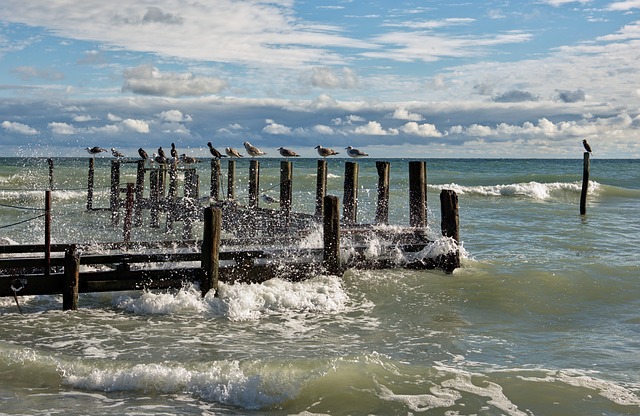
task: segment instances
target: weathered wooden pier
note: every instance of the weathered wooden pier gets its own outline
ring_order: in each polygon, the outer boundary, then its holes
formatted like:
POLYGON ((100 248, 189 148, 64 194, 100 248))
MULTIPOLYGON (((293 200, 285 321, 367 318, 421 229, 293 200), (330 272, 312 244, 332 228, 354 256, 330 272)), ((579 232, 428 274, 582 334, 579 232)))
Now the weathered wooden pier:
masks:
MULTIPOLYGON (((337 196, 326 195, 327 165, 326 160, 318 160, 315 213, 292 213, 293 162, 280 161, 280 209, 259 208, 259 160, 250 160, 248 202, 245 206, 235 201, 236 160, 228 160, 227 198, 220 198, 221 168, 219 159, 211 159, 210 191, 203 209, 197 170, 191 166, 184 168, 173 165, 146 167, 144 161, 111 161, 110 206, 102 208, 93 207, 94 161, 90 159, 87 198, 87 210, 110 210, 112 226, 122 226, 123 241, 103 244, 50 244, 50 231, 45 232, 45 245, 16 245, 0 246, 0 296, 13 296, 18 304, 18 295, 63 294, 63 309, 77 309, 79 293, 146 289, 168 289, 182 286, 187 282, 197 282, 203 295, 217 290, 219 282, 260 282, 276 277, 297 281, 323 273, 340 275, 348 268, 391 268, 398 267, 428 269, 439 268, 449 273, 460 266, 458 200, 454 191, 444 190, 440 193, 442 235, 452 244, 432 256, 424 255, 435 243, 426 236, 427 204, 426 161, 409 161, 409 226, 392 232, 385 226, 389 220, 389 161, 376 162, 378 178, 375 224, 357 223, 358 177, 358 162, 346 162, 342 214, 337 196), (142 225, 144 211, 149 211, 150 226, 160 227, 160 214, 165 214, 167 229, 179 220, 183 223, 183 237, 180 241, 131 242, 131 228, 142 225), (137 163, 136 183, 120 184, 121 163, 137 163), (322 248, 300 248, 298 240, 322 229, 322 248), (202 239, 192 239, 192 224, 196 221, 203 221, 202 239), (380 242, 380 251, 374 256, 368 255, 368 244, 373 238, 380 242), (178 172, 184 175, 183 193, 179 195, 178 172), (144 197, 147 173, 149 177, 149 197, 144 197), (348 249, 350 256, 342 255, 348 249)), ((53 166, 50 162, 50 187, 53 188, 53 166)), ((50 193, 45 199, 50 214, 50 193)))

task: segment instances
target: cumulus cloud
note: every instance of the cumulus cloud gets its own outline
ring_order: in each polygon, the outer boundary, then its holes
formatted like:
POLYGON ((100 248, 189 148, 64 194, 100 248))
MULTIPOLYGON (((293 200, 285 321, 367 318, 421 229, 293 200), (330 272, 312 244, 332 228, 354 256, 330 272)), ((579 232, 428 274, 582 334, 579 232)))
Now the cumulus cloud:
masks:
POLYGON ((17 122, 11 122, 5 120, 0 124, 7 132, 23 134, 24 135, 34 135, 39 133, 37 130, 25 124, 17 122))
POLYGON ((573 103, 578 102, 585 101, 586 97, 585 92, 581 89, 574 91, 558 91, 558 99, 563 102, 568 103, 573 103))
POLYGON ((516 90, 512 90, 493 97, 492 101, 496 102, 505 103, 510 103, 532 101, 538 101, 539 97, 538 96, 526 91, 516 90))
POLYGON ((357 75, 352 69, 348 68, 335 69, 326 67, 313 67, 309 82, 315 87, 334 89, 352 89, 357 88, 359 84, 357 75))
POLYGON ((163 73, 157 68, 150 65, 142 65, 137 67, 126 69, 124 73, 125 82, 122 88, 123 92, 128 91, 138 94, 144 95, 176 97, 189 96, 201 96, 219 93, 228 87, 227 82, 218 78, 210 77, 199 77, 189 73, 163 73))
POLYGON ((291 135, 293 130, 289 127, 275 122, 272 120, 268 119, 264 121, 267 124, 262 131, 268 134, 277 135, 291 135))
POLYGON ((385 130, 379 122, 374 121, 370 121, 365 125, 356 127, 354 130, 354 134, 365 135, 383 136, 386 135, 398 135, 399 131, 396 129, 390 128, 392 129, 385 130))
POLYGON ((636 8, 640 8, 640 1, 636 0, 627 0, 623 1, 619 1, 611 3, 607 8, 607 10, 614 11, 625 11, 630 10, 636 8))
POLYGON ((52 122, 48 124, 48 128, 55 134, 60 135, 71 135, 76 134, 76 129, 71 125, 67 123, 61 122, 52 122))
POLYGON ((164 122, 175 123, 187 122, 192 121, 192 116, 183 114, 180 110, 174 109, 173 110, 169 110, 161 112, 159 116, 164 122))
POLYGON ((334 133, 334 129, 329 126, 323 125, 316 125, 312 127, 312 131, 317 134, 324 135, 333 135, 334 133))
POLYGON ((421 114, 413 113, 410 112, 406 109, 401 107, 396 109, 392 115, 390 115, 390 118, 401 120, 416 121, 420 121, 424 120, 424 118, 421 114))
POLYGON ((111 113, 108 113, 107 115, 107 119, 110 121, 118 122, 123 120, 122 119, 120 116, 115 115, 111 113))
POLYGON ((145 134, 150 132, 150 128, 148 123, 142 120, 138 120, 129 118, 122 121, 122 125, 126 128, 137 133, 145 133, 145 134))
POLYGON ((423 137, 442 137, 442 133, 438 131, 435 125, 427 123, 421 124, 414 122, 408 122, 398 130, 406 134, 418 136, 423 137))

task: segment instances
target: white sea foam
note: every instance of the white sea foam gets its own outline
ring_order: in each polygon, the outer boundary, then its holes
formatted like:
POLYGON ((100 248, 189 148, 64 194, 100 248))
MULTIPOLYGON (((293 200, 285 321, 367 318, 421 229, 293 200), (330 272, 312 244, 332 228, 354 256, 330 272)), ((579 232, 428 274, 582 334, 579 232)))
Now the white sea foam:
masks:
MULTIPOLYGON (((451 189, 460 195, 464 194, 486 196, 523 196, 538 200, 544 200, 550 198, 554 192, 561 191, 576 192, 580 192, 582 186, 581 182, 563 182, 543 183, 532 181, 531 182, 483 186, 465 186, 453 183, 441 185, 428 185, 432 188, 439 189, 451 189)), ((600 187, 600 183, 593 181, 589 181, 589 193, 596 193, 600 187)))

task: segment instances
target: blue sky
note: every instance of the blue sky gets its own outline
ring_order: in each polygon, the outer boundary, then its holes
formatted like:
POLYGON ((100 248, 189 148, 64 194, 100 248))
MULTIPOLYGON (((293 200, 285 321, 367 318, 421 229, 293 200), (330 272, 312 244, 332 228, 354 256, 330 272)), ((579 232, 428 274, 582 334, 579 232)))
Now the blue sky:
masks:
POLYGON ((241 147, 246 139, 274 156, 279 146, 289 147, 304 156, 315 157, 314 145, 341 148, 351 145, 367 151, 373 157, 523 157, 581 158, 583 137, 591 142, 596 157, 640 158, 640 0, 616 1, 563 0, 459 2, 438 1, 258 0, 218 0, 206 3, 171 0, 140 1, 4 0, 0 22, 0 153, 9 156, 82 156, 86 146, 115 147, 134 158, 138 146, 151 150, 175 142, 185 153, 204 157, 208 140, 218 147, 241 147))

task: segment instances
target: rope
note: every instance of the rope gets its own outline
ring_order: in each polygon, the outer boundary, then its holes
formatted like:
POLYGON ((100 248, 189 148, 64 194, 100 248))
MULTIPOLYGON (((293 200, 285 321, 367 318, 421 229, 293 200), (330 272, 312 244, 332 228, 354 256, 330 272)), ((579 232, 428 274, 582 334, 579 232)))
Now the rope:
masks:
POLYGON ((11 224, 0 226, 0 229, 3 229, 11 227, 22 224, 28 222, 44 217, 47 214, 42 214, 42 215, 21 221, 11 224))
POLYGON ((12 208, 17 209, 26 210, 39 211, 43 211, 46 209, 42 208, 38 208, 28 207, 17 206, 13 205, 5 204, 0 203, 0 207, 12 208))

